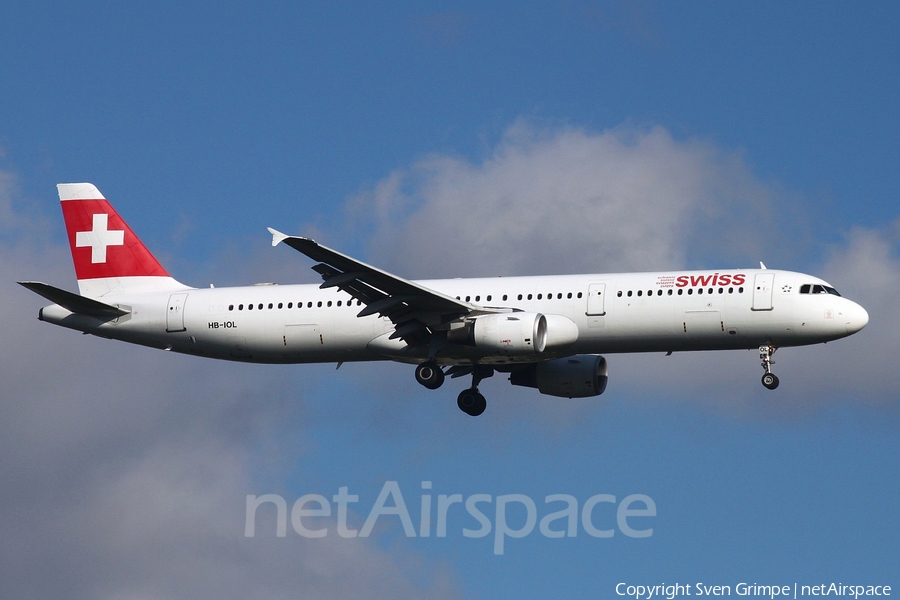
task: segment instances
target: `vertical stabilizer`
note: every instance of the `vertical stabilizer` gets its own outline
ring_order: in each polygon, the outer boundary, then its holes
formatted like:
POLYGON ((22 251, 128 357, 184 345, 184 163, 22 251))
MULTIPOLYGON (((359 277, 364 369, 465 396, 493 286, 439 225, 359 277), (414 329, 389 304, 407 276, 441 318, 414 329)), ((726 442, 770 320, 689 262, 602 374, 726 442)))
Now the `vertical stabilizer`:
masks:
POLYGON ((93 184, 87 183, 58 184, 58 190, 80 292, 83 296, 100 297, 108 294, 147 291, 162 291, 187 288, 171 277, 93 184))

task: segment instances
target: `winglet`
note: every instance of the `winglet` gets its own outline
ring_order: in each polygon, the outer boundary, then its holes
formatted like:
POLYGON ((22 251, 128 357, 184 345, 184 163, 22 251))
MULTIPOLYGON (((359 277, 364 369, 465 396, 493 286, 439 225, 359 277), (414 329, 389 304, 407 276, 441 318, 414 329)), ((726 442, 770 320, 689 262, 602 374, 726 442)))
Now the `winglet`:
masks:
POLYGON ((760 268, 764 270, 767 270, 767 268, 763 262, 761 260, 760 263, 760 268))
POLYGON ((273 235, 272 243, 273 248, 283 241, 291 236, 287 235, 276 230, 272 228, 267 228, 270 233, 273 235))

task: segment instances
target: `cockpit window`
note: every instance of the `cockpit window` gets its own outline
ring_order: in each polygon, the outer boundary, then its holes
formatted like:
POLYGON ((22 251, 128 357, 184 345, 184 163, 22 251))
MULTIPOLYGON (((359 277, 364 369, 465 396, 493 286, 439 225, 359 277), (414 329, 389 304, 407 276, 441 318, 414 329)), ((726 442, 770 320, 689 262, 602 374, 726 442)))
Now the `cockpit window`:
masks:
POLYGON ((834 287, 818 284, 803 284, 800 288, 800 294, 828 294, 837 296, 841 296, 834 287))

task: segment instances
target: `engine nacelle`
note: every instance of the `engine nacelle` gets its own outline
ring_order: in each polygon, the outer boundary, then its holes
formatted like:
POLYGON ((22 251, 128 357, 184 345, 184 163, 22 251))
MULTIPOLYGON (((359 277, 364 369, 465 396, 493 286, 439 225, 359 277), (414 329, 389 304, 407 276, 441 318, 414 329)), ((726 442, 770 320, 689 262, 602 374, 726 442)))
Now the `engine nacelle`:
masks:
POLYGON ((515 385, 537 388, 543 394, 560 397, 573 398, 593 397, 601 394, 605 391, 608 380, 608 368, 606 359, 599 355, 576 355, 570 357, 536 363, 524 369, 511 372, 510 382, 515 385))
POLYGON ((478 316, 466 322, 464 326, 451 329, 448 333, 448 341, 473 346, 482 351, 503 355, 521 355, 538 354, 544 351, 547 341, 547 321, 543 314, 537 313, 514 312, 478 316))
POLYGON ((549 314, 545 316, 547 323, 547 335, 546 350, 553 350, 561 349, 572 345, 578 340, 579 334, 577 325, 570 319, 561 315, 549 314))

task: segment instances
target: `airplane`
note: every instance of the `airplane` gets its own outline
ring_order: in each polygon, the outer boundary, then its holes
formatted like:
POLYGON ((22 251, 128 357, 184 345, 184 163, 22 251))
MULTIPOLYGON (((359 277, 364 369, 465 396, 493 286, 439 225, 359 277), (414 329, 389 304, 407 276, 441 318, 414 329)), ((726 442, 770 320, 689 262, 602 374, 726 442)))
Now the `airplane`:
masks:
POLYGON ((536 388, 541 394, 566 398, 594 397, 605 392, 609 375, 606 354, 742 349, 759 349, 764 386, 773 391, 780 383, 770 366, 777 348, 826 343, 858 332, 869 322, 866 310, 821 279, 802 273, 769 269, 735 269, 428 280, 410 281, 369 265, 303 237, 288 235, 270 228, 273 246, 283 244, 311 258, 323 284, 263 284, 222 288, 192 288, 173 279, 92 183, 69 183, 57 185, 79 289, 78 294, 36 281, 18 282, 53 303, 40 309, 39 320, 94 335, 178 353, 249 363, 314 363, 389 360, 415 365, 415 380, 430 390, 438 389, 448 377, 471 376, 471 385, 458 395, 457 406, 469 416, 481 415, 487 406, 478 384, 497 373, 507 374, 512 385, 536 388))

